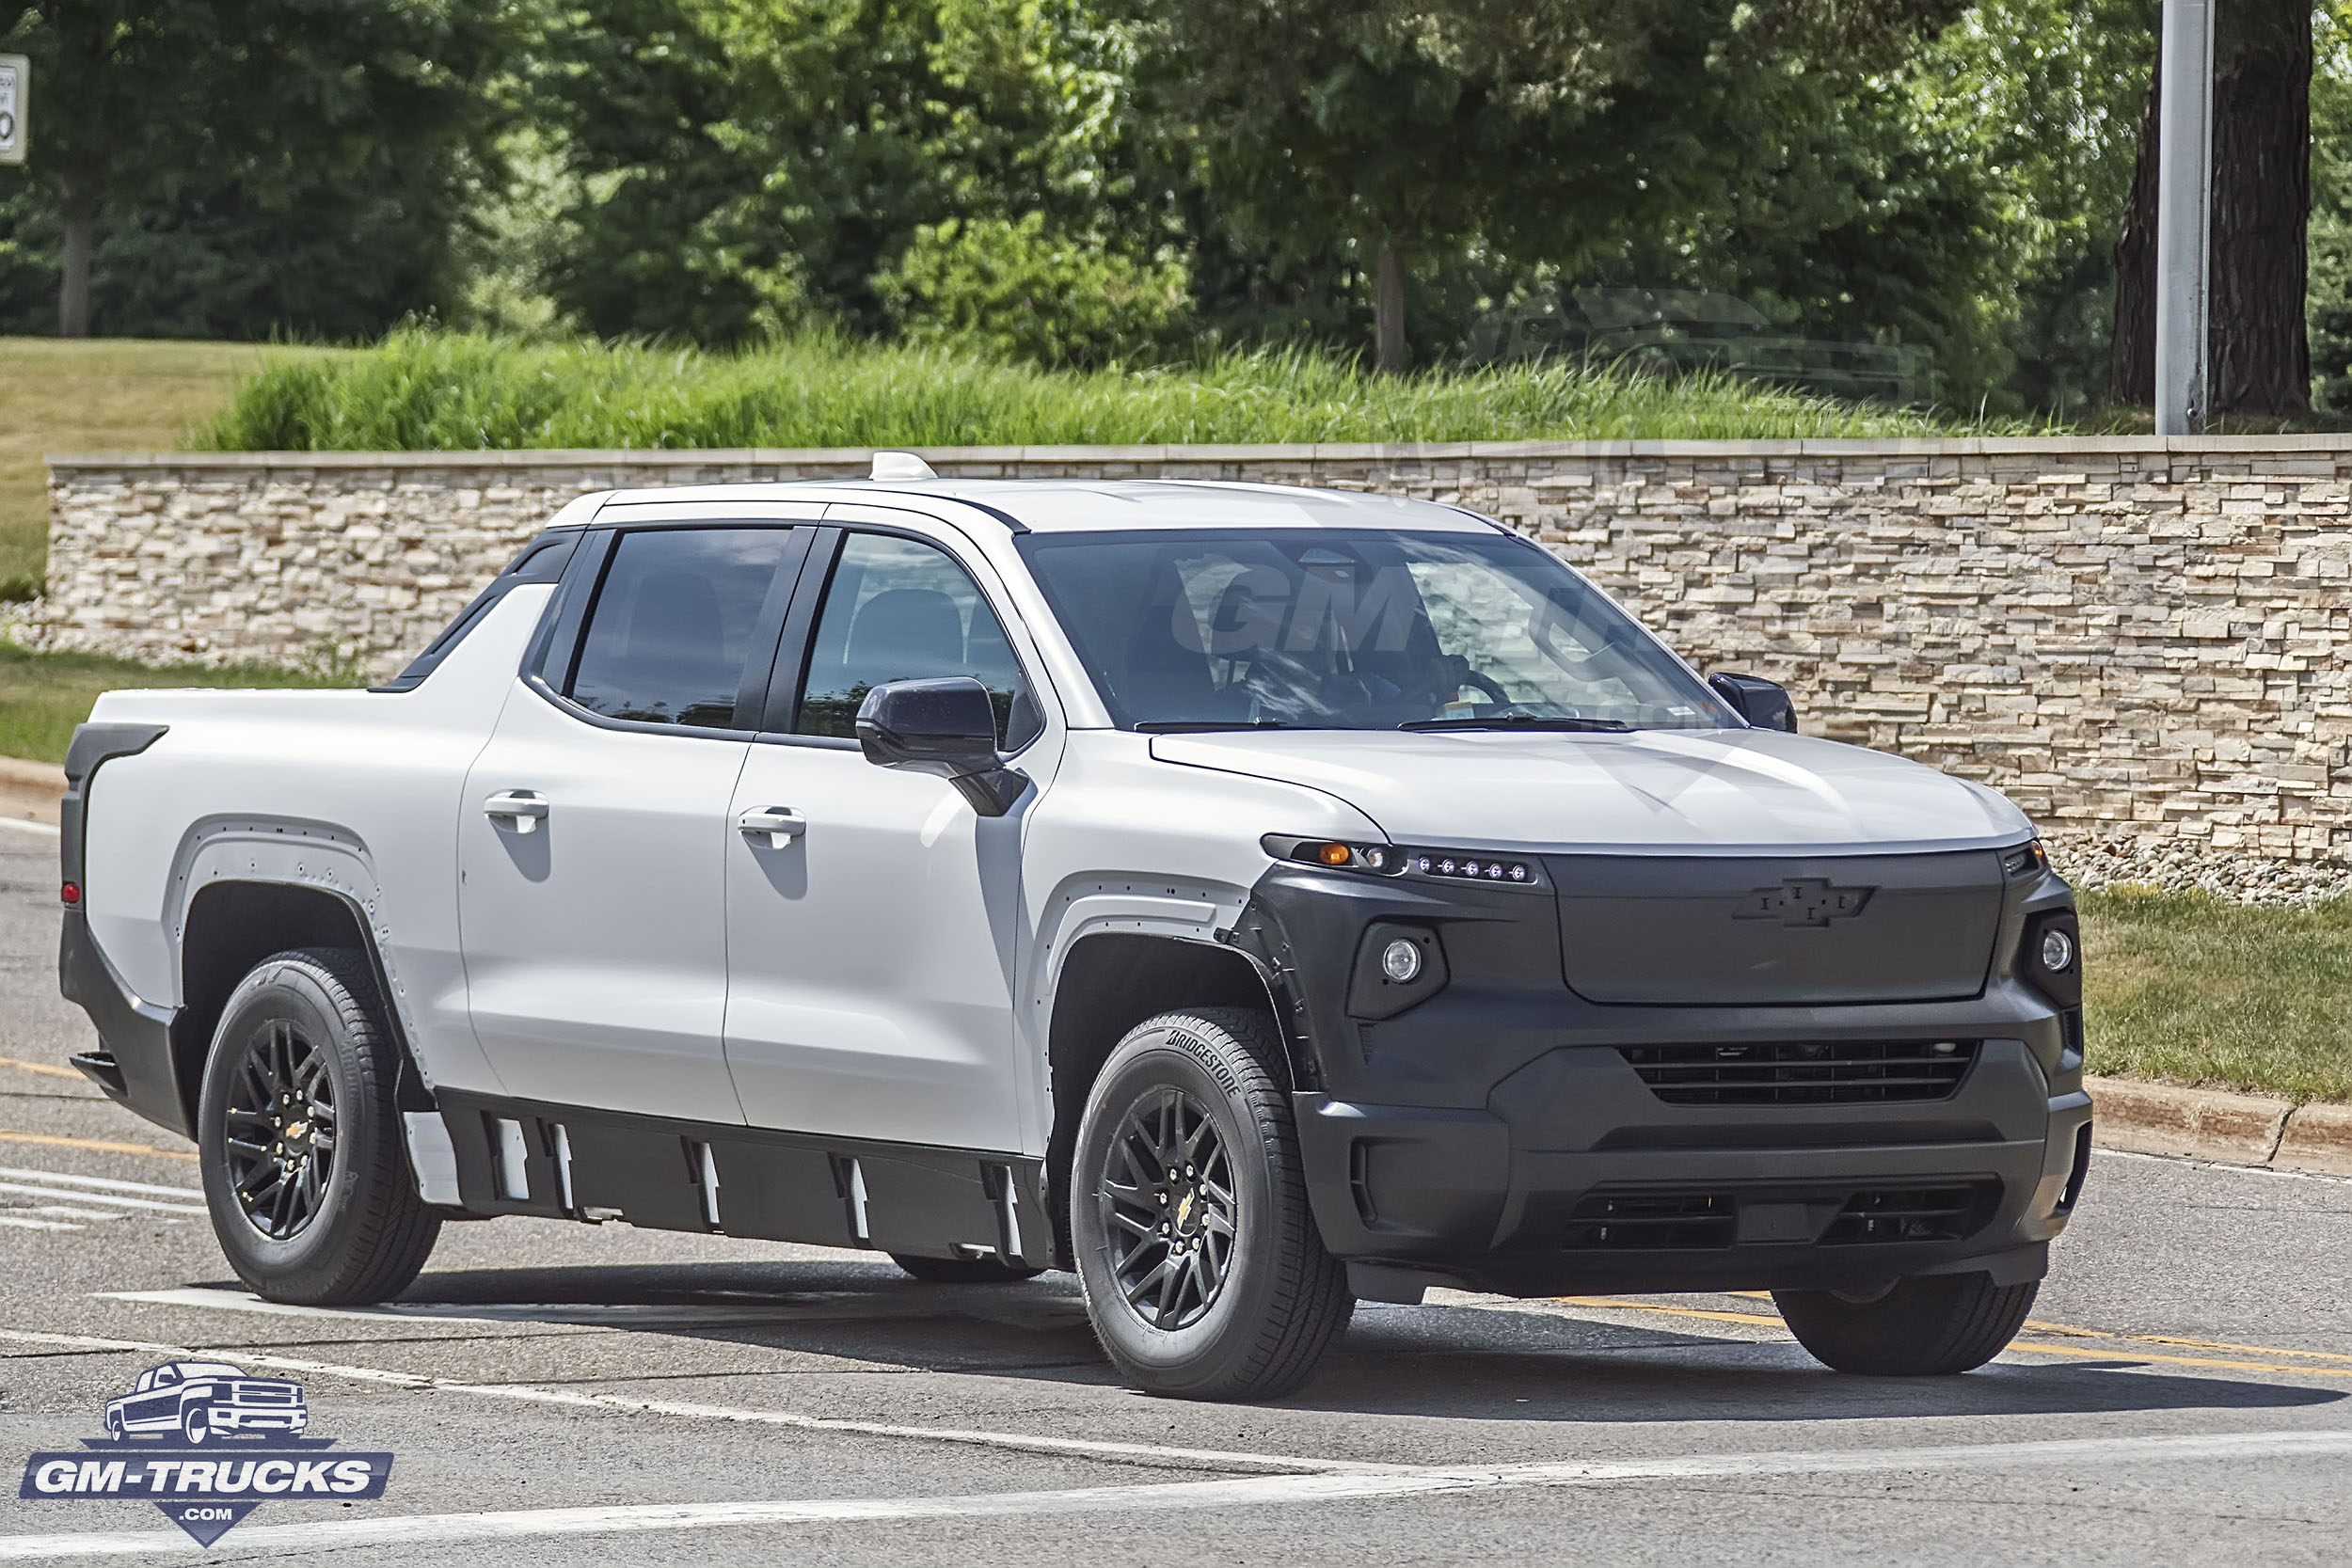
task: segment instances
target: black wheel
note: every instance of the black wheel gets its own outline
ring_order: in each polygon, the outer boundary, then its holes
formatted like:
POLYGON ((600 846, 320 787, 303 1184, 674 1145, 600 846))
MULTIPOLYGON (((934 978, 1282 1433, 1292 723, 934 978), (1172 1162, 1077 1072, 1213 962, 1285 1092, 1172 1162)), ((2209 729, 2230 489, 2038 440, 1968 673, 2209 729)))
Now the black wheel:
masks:
POLYGON ((1073 1249, 1091 1323, 1107 1354, 1126 1377, 1148 1392, 1198 1399, 1240 1400, 1277 1398, 1304 1383, 1353 1311, 1343 1267, 1327 1253, 1310 1212, 1289 1102, 1280 1085, 1280 1046, 1270 1021, 1248 1010, 1217 1008, 1159 1015, 1131 1030, 1103 1068, 1079 1131, 1070 1188, 1073 1249))
POLYGON ((1042 1270, 1007 1263, 994 1257, 949 1259, 892 1254, 892 1260, 899 1269, 919 1281, 942 1284, 970 1284, 1010 1283, 1034 1278, 1042 1270))
POLYGON ((1911 1376, 1957 1374, 1980 1367, 1996 1355, 2017 1333, 2038 1294, 2038 1283, 1997 1287, 1988 1274, 1913 1276, 1875 1293, 1775 1291, 1774 1300, 1792 1335, 1815 1357, 1835 1370, 1867 1375, 1911 1376))
POLYGON ((182 1422, 183 1436, 189 1445, 199 1445, 208 1440, 212 1433, 206 1409, 201 1405, 192 1404, 183 1408, 182 1422))
POLYGON ((394 1097, 398 1049, 379 1021, 373 980, 361 956, 340 949, 279 953, 256 966, 230 995, 215 1034, 204 1074, 199 1117, 199 1165, 215 1230, 234 1271, 259 1294, 273 1301, 311 1305, 364 1303, 395 1295, 416 1276, 437 1237, 440 1221, 418 1197, 394 1097))

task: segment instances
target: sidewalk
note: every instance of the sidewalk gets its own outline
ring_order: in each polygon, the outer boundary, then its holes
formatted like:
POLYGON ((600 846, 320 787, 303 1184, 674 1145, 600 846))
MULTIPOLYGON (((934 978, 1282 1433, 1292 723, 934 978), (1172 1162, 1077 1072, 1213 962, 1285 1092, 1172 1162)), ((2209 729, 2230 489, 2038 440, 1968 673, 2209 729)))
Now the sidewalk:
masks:
POLYGON ((0 756, 0 817, 35 821, 56 827, 59 820, 59 804, 67 784, 62 768, 51 765, 0 756))

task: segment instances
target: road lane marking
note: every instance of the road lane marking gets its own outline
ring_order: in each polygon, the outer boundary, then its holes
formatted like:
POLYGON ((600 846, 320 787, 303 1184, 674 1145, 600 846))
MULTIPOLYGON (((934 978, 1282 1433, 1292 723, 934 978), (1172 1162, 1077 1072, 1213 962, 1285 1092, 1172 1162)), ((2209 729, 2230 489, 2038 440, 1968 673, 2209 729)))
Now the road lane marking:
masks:
MULTIPOLYGON (((884 1298, 866 1291, 819 1291, 793 1292, 795 1298, 733 1303, 493 1303, 390 1302, 360 1307, 318 1307, 270 1302, 249 1292, 211 1287, 186 1287, 151 1291, 92 1292, 92 1299, 296 1317, 477 1325, 555 1324, 621 1329, 946 1318, 968 1316, 961 1307, 935 1298, 884 1298)), ((1009 1324, 1051 1330, 1082 1326, 1083 1307, 1073 1302, 1049 1304, 1058 1322, 1009 1324)), ((1009 1323, 1001 1314, 985 1321, 1009 1323)))
POLYGON ((1566 1305, 1627 1311, 1642 1311, 1678 1317, 1784 1328, 1784 1320, 1776 1315, 1771 1316, 1631 1302, 1605 1296, 1564 1296, 1549 1299, 1566 1305))
POLYGON ((80 1224, 34 1218, 4 1213, 0 1213, 0 1225, 14 1227, 54 1230, 80 1230, 86 1227, 80 1224))
POLYGON ((36 1214, 106 1221, 119 1221, 126 1217, 122 1213, 65 1205, 39 1205, 31 1212, 36 1214))
MULTIPOLYGON (((2074 1476, 2096 1465, 2295 1459, 2352 1453, 2352 1432, 2321 1430, 2201 1435, 2074 1439, 1922 1449, 1707 1454, 1629 1461, 1570 1461, 1502 1465, 1394 1466, 1382 1473, 1292 1474, 979 1495, 826 1498, 487 1511, 244 1527, 236 1538, 239 1551, 285 1553, 802 1524, 1138 1513, 1630 1484, 1644 1481, 1808 1475, 2025 1469, 2074 1476)), ((173 1529, 0 1536, 0 1560, 187 1553, 185 1537, 173 1529)))
POLYGON ((0 1057, 0 1067, 84 1083, 88 1081, 76 1069, 8 1057, 0 1057))
POLYGON ((127 1142, 86 1139, 56 1135, 0 1130, 0 1140, 104 1152, 127 1153, 159 1157, 194 1163, 198 1158, 197 1153, 127 1142))
POLYGON ((201 1189, 133 1181, 24 1167, 0 1165, 0 1177, 65 1183, 111 1191, 149 1194, 164 1196, 202 1198, 204 1195, 201 1189))
POLYGON ((2296 1357, 2352 1363, 2352 1354, 2251 1345, 2164 1335, 2096 1330, 2049 1322, 2027 1319, 2025 1325, 2028 1330, 2072 1338, 2163 1345, 2176 1348, 2224 1351, 2251 1354, 2296 1357))
POLYGON ((59 837, 62 832, 58 826, 10 816, 0 816, 0 826, 9 827, 50 837, 59 837))
POLYGON ((524 1402, 714 1420, 855 1435, 898 1438, 1154 1465, 1284 1473, 1385 1474, 1412 1468, 1406 1465, 966 1429, 916 1427, 777 1411, 644 1399, 516 1384, 485 1384, 251 1352, 235 1345, 202 1348, 26 1330, 0 1329, 0 1340, 88 1350, 113 1350, 183 1359, 209 1355, 248 1366, 309 1372, 404 1388, 447 1392, 524 1402))
MULTIPOLYGON (((206 1214, 210 1212, 202 1205, 167 1202, 155 1199, 110 1194, 105 1201, 124 1207, 185 1214, 206 1214)), ((0 1192, 51 1197, 61 1196, 59 1188, 55 1186, 0 1180, 0 1192)))

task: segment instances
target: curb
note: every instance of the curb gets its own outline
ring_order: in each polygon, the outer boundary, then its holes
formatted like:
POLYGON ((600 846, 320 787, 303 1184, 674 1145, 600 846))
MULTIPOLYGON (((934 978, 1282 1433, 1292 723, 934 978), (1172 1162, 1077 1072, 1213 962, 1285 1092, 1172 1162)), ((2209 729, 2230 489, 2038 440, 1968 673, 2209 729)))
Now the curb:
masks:
POLYGON ((59 823, 60 800, 67 787, 63 769, 53 765, 0 756, 0 816, 34 821, 54 827, 59 823))
POLYGON ((2086 1075, 2084 1083, 2094 1102, 2094 1142, 2096 1146, 2131 1152, 2188 1157, 2235 1164, 2352 1177, 2352 1106, 2315 1103, 2299 1106, 2286 1100, 2086 1075))

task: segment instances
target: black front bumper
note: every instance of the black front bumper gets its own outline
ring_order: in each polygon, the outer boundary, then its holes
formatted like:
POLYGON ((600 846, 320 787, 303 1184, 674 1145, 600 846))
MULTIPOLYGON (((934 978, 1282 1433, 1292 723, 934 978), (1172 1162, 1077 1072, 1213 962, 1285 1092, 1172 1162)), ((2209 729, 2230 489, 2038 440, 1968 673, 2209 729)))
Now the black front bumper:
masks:
MULTIPOLYGON (((2039 870, 2002 884, 1983 981, 1974 996, 1766 1006, 1602 1004, 1579 993, 1562 969, 1562 929, 1549 888, 1451 888, 1283 865, 1263 880, 1230 940, 1257 958, 1274 983, 1296 1061, 1295 1117, 1310 1198, 1327 1247, 1348 1263, 1359 1296, 1408 1300, 1440 1281, 1513 1294, 1867 1287, 1910 1275, 1983 1271, 2007 1283, 2040 1277, 2082 1185, 2090 1143, 2077 995, 2054 995, 2016 960, 2045 921, 2071 918, 2070 891, 2039 870), (1967 1064, 1931 1087, 1799 1087, 1757 1098, 1690 1096, 1644 1079, 1656 1053, 1931 1052, 1948 1040, 1967 1064), (1368 953, 1397 931, 1427 933, 1436 957, 1415 994, 1380 997, 1361 983, 1368 953)), ((1547 879, 1566 885, 1577 868, 1553 862, 1547 879)))
POLYGON ((2089 1151, 2090 1101, 2079 1087, 2056 1095, 2023 1040, 1989 1040, 1953 1098, 1926 1105, 1689 1107, 1660 1102, 1613 1048, 1558 1049, 1497 1085, 1487 1109, 1369 1105, 1311 1091, 1294 1097, 1301 1150, 1313 1207, 1327 1247, 1357 1267, 1359 1293, 1383 1300, 1439 1281, 1510 1294, 1861 1287, 1913 1274, 1989 1271, 2008 1283, 2038 1277, 2079 1192, 2089 1151))

